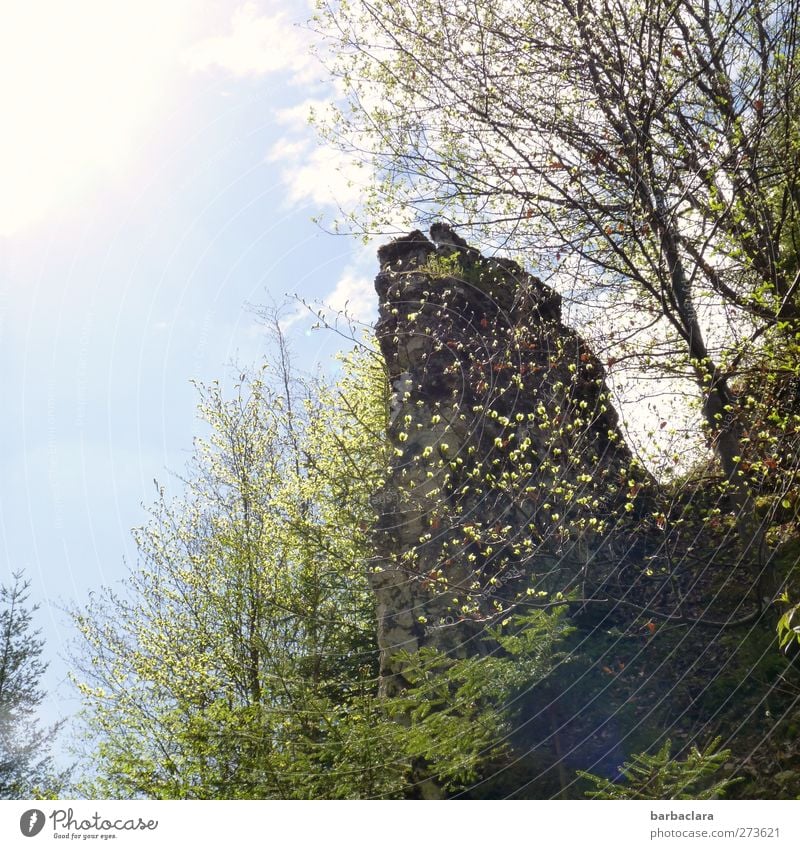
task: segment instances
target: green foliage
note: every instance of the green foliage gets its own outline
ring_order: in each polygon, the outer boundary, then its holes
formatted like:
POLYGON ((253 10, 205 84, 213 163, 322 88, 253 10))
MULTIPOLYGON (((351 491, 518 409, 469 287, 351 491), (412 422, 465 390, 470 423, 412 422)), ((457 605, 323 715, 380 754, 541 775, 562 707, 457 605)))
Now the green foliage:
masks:
POLYGON ((448 256, 444 256, 434 253, 429 256, 425 263, 420 266, 418 271, 425 274, 436 280, 439 279, 452 278, 463 279, 464 271, 461 262, 460 253, 457 251, 448 256))
POLYGON ((402 653, 403 674, 410 686, 387 703, 387 713, 407 726, 402 742, 405 753, 413 761, 422 760, 436 781, 449 791, 463 787, 478 779, 486 765, 501 763, 509 753, 508 739, 513 729, 517 698, 547 676, 560 658, 555 644, 570 631, 563 618, 564 608, 557 608, 550 612, 538 611, 514 617, 492 630, 491 636, 496 640, 497 651, 494 655, 456 659, 429 646, 413 654, 402 653))
POLYGON ((21 573, 14 573, 12 586, 0 586, 0 799, 29 798, 47 798, 56 794, 66 778, 66 774, 56 774, 48 750, 61 724, 43 729, 36 718, 36 712, 44 696, 40 686, 41 678, 47 668, 41 657, 44 643, 38 638, 38 631, 32 631, 32 617, 38 606, 27 606, 29 582, 23 580, 21 573))
POLYGON ((692 799, 696 800, 721 798, 737 779, 711 780, 716 773, 730 757, 730 750, 719 750, 720 738, 716 738, 703 751, 693 746, 683 760, 671 759, 671 743, 668 739, 655 754, 640 753, 633 756, 632 761, 623 763, 619 773, 626 783, 617 783, 590 773, 579 771, 578 775, 593 782, 596 789, 587 791, 586 795, 594 799, 618 800, 637 799, 692 799))
POLYGON ((780 617, 776 627, 778 636, 779 648, 786 652, 794 641, 800 643, 800 604, 792 605, 788 596, 785 592, 781 598, 781 602, 787 605, 791 605, 780 617))
POLYGON ((81 789, 91 796, 173 798, 391 798, 410 794, 420 766, 445 789, 461 788, 504 755, 516 696, 546 676, 555 660, 554 643, 566 630, 559 610, 515 617, 493 631, 495 655, 457 659, 429 648, 405 657, 407 687, 394 698, 378 698, 374 601, 366 581, 373 513, 368 497, 379 488, 384 466, 385 378, 377 362, 363 351, 345 357, 337 385, 298 383, 287 396, 268 384, 269 370, 239 385, 234 398, 226 401, 219 386, 201 387, 201 417, 210 426, 210 436, 197 442, 182 498, 169 501, 161 487, 148 524, 134 532, 141 563, 127 580, 124 593, 103 590, 74 618, 85 640, 77 682, 85 702, 85 719, 96 777, 81 789))
MULTIPOLYGON (((546 678, 555 691, 547 721, 572 715, 573 729, 553 730, 554 753, 604 726, 594 720, 610 704, 615 721, 640 731, 664 704, 665 685, 695 711, 739 704, 742 670, 730 638, 699 636, 694 626, 752 622, 776 588, 768 578, 769 548, 798 536, 798 223, 800 213, 795 22, 800 0, 742 4, 621 1, 615 15, 601 5, 482 0, 454 5, 424 0, 318 1, 318 24, 333 40, 332 61, 347 102, 324 131, 335 144, 362 157, 376 176, 362 209, 345 212, 371 233, 399 215, 469 221, 488 242, 512 246, 567 296, 564 303, 591 346, 560 326, 555 298, 546 313, 559 332, 549 337, 537 322, 497 323, 482 315, 458 338, 432 335, 426 375, 443 363, 464 381, 451 401, 425 409, 427 386, 414 386, 415 410, 392 420, 393 454, 387 456, 387 381, 382 365, 363 352, 345 358, 337 385, 297 380, 281 347, 278 366, 242 383, 229 401, 216 384, 199 388, 208 438, 198 441, 182 498, 170 501, 161 487, 148 524, 135 532, 140 561, 122 592, 102 591, 75 618, 85 640, 80 683, 97 776, 88 794, 166 798, 351 798, 408 796, 423 777, 452 792, 478 781, 508 757, 517 704, 546 678), (480 642, 485 655, 427 647, 393 657, 401 691, 378 699, 374 596, 366 578, 374 561, 372 496, 379 493, 417 530, 403 550, 379 554, 434 607, 413 606, 414 635, 457 626, 429 642, 507 618, 480 642), (579 640, 588 680, 553 682, 564 611, 513 615, 525 603, 544 606, 567 586, 579 593, 588 636, 579 640), (641 461, 613 456, 622 436, 604 379, 617 395, 652 402, 645 446, 674 479, 671 493, 653 481, 641 461), (673 470, 707 448, 715 451, 721 468, 691 486, 673 470), (679 397, 682 425, 663 412, 664 397, 679 397), (462 388, 473 398, 476 428, 461 412, 462 388), (507 522, 481 512, 486 503, 504 504, 507 522), (713 663, 725 673, 695 683, 713 663), (592 693, 572 710, 578 686, 592 693)), ((712 777, 728 755, 715 744, 673 761, 668 744, 623 766, 624 785, 586 774, 599 798, 711 798, 731 784, 712 777)), ((466 250, 432 256, 412 273, 459 280, 516 305, 516 282, 466 250)), ((421 337, 431 316, 450 312, 431 285, 419 309, 397 310, 398 338, 421 337)), ((784 611, 777 627, 781 649, 798 639, 796 606, 784 611)))
POLYGON ((615 392, 631 405, 633 431, 643 431, 640 447, 669 473, 678 464, 713 447, 736 502, 740 540, 746 548, 754 529, 749 481, 741 479, 740 459, 754 444, 758 412, 740 403, 734 387, 778 323, 794 336, 800 319, 797 278, 800 163, 798 151, 797 0, 699 4, 686 0, 619 3, 613 15, 603 6, 544 0, 443 4, 429 0, 334 3, 318 0, 316 27, 327 38, 330 69, 341 83, 342 101, 320 128, 324 138, 370 167, 375 178, 356 209, 346 209, 346 222, 372 233, 402 212, 417 223, 443 218, 467 223, 484 244, 512 246, 573 305, 571 318, 613 369, 615 392), (642 414, 646 396, 651 418, 642 414))
POLYGON ((365 579, 371 509, 368 502, 382 468, 381 447, 383 372, 364 354, 345 361, 339 387, 315 386, 277 368, 241 382, 233 399, 225 399, 219 385, 200 386, 200 415, 211 431, 208 439, 197 439, 182 498, 169 500, 161 486, 148 523, 134 532, 140 560, 122 592, 101 591, 74 618, 84 638, 78 683, 85 701, 87 728, 97 744, 96 781, 86 791, 98 796, 173 798, 255 798, 381 794, 383 777, 364 787, 362 774, 325 771, 352 745, 353 729, 341 722, 342 711, 369 715, 377 670, 372 597, 365 579))
POLYGON ((450 278, 470 284, 480 289, 488 290, 491 285, 500 281, 502 276, 497 268, 493 267, 482 260, 472 257, 465 257, 459 250, 447 255, 442 255, 438 253, 431 253, 425 263, 416 268, 415 272, 424 273, 435 281, 450 278))

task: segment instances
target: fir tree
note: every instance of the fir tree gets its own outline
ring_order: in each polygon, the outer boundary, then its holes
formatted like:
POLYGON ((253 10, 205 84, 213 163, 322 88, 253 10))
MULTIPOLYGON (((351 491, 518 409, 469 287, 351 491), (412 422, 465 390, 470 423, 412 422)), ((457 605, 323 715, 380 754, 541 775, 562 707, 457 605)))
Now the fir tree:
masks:
POLYGON ((27 606, 29 583, 19 572, 12 574, 13 583, 10 587, 0 585, 0 798, 8 799, 29 797, 53 793, 55 781, 49 748, 60 724, 42 728, 36 716, 37 710, 44 696, 39 684, 48 665, 41 659, 44 644, 37 631, 32 630, 32 619, 38 605, 27 606))

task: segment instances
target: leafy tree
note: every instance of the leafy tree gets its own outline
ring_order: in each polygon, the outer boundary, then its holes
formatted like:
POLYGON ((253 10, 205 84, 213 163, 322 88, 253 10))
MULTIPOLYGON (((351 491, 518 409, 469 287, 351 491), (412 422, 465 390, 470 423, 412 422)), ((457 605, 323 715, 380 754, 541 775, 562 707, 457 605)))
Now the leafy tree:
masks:
MULTIPOLYGON (((643 652, 656 670, 672 627, 690 627, 674 662, 686 664, 694 652, 739 659, 736 629, 753 622, 798 562, 785 549, 797 536, 800 411, 797 392, 800 312, 796 222, 799 210, 797 1, 616 0, 592 4, 583 0, 458 0, 445 4, 431 0, 320 0, 316 22, 331 49, 326 58, 346 97, 341 109, 320 122, 326 138, 371 167, 376 179, 359 209, 348 210, 347 225, 364 235, 444 218, 472 231, 472 243, 520 251, 523 262, 563 295, 566 323, 577 325, 606 368, 612 391, 628 393, 629 422, 642 423, 645 403, 659 414, 640 444, 664 447, 652 503, 631 517, 631 543, 622 559, 611 557, 620 585, 608 591, 629 610, 655 613, 620 627, 627 640, 638 631, 656 636, 643 652), (694 416, 674 422, 663 399, 687 393, 695 397, 694 416), (719 626, 717 636, 705 641, 699 629, 719 626), (701 456, 707 446, 715 451, 716 463, 701 456), (635 552, 651 545, 645 564, 635 552)), ((764 663, 764 689, 743 672, 752 700, 771 698, 780 685, 764 663)), ((594 670, 625 679, 632 656, 594 670)), ((780 632, 783 646, 793 645, 792 620, 787 613, 780 632)), ((602 641, 594 631, 586 637, 587 654, 602 641)), ((429 272, 460 275, 457 268, 430 268, 429 272)), ((667 705, 667 697, 650 695, 652 705, 667 705)), ((675 715, 675 738, 686 740, 675 715)))
POLYGON ((211 430, 208 439, 198 439, 182 498, 168 499, 162 486, 149 523, 134 533, 142 564, 128 579, 126 595, 104 590, 76 618, 88 648, 80 686, 89 706, 88 725, 100 736, 96 792, 104 795, 205 798, 289 797, 313 790, 324 748, 340 737, 334 706, 370 688, 376 674, 372 602, 363 572, 369 507, 366 498, 380 465, 364 456, 373 443, 352 438, 370 426, 371 411, 353 395, 344 400, 327 387, 299 389, 285 361, 282 368, 240 381, 234 399, 226 400, 219 385, 199 386, 201 417, 211 430), (358 491, 346 465, 359 462, 358 491))
POLYGON ((48 665, 41 660, 44 643, 38 638, 39 631, 32 631, 32 618, 38 606, 27 606, 30 581, 23 580, 22 573, 13 573, 13 585, 0 587, 0 798, 11 799, 53 794, 65 776, 56 776, 48 750, 61 724, 43 728, 36 717, 37 709, 44 697, 39 683, 48 665))
POLYGON ((797 0, 740 3, 733 0, 612 0, 600 4, 577 0, 482 0, 444 4, 431 0, 319 0, 317 22, 332 44, 330 65, 346 92, 346 105, 323 128, 330 140, 372 165, 377 183, 352 220, 365 229, 385 228, 402 208, 425 220, 445 215, 480 230, 482 240, 514 244, 573 304, 574 314, 607 357, 619 386, 625 374, 656 379, 660 395, 692 383, 701 407, 704 437, 714 447, 727 482, 745 557, 760 576, 760 535, 745 461, 755 448, 750 436, 761 415, 744 379, 755 366, 753 351, 780 326, 796 333, 800 313, 794 239, 799 204, 797 19, 797 0))
POLYGON ((169 499, 161 486, 148 523, 134 532, 141 562, 127 580, 124 592, 102 591, 74 616, 84 639, 77 679, 83 698, 96 776, 83 790, 93 796, 175 798, 354 798, 406 796, 424 781, 415 771, 423 759, 440 788, 461 787, 503 751, 501 738, 508 730, 503 704, 549 671, 553 644, 563 630, 557 615, 536 614, 528 623, 507 624, 506 657, 457 661, 451 658, 419 656, 409 662, 418 677, 396 700, 378 699, 375 604, 366 580, 374 515, 368 497, 378 490, 385 463, 386 383, 382 365, 364 349, 344 359, 338 383, 331 385, 296 380, 282 342, 277 366, 240 381, 232 399, 225 399, 219 385, 200 386, 200 415, 211 435, 197 441, 181 498, 169 499))

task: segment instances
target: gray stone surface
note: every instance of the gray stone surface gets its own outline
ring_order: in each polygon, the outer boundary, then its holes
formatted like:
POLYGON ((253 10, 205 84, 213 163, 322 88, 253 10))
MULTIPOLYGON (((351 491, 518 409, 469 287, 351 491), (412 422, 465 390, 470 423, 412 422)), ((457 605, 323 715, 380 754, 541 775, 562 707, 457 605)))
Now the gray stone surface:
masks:
POLYGON ((374 282, 380 301, 377 336, 391 386, 389 440, 394 453, 383 490, 375 494, 377 555, 369 578, 377 599, 384 693, 402 686, 402 651, 430 645, 460 656, 488 650, 487 627, 531 603, 545 603, 559 592, 586 593, 608 579, 609 562, 598 554, 612 527, 634 507, 646 478, 623 441, 608 394, 603 367, 578 334, 561 322, 561 296, 510 259, 485 258, 443 223, 431 227, 432 242, 418 230, 379 249, 380 272, 374 282))

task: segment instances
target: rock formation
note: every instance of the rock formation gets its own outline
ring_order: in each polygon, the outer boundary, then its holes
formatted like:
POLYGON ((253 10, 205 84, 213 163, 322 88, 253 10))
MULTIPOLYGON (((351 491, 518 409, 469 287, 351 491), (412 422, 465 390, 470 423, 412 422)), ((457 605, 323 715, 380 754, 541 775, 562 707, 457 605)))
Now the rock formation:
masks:
POLYGON ((511 260, 484 257, 444 224, 433 225, 430 240, 417 230, 382 247, 378 253, 381 270, 374 283, 381 303, 376 332, 391 386, 388 436, 393 456, 383 487, 373 498, 377 515, 376 548, 370 579, 377 601, 384 693, 402 686, 403 653, 431 645, 460 657, 488 650, 487 626, 529 605, 542 605, 569 593, 579 603, 613 579, 614 558, 607 555, 611 530, 638 508, 647 478, 622 439, 600 362, 577 333, 562 323, 560 295, 511 260))

